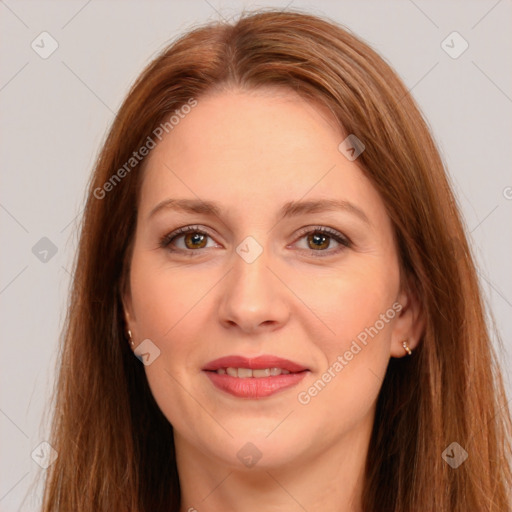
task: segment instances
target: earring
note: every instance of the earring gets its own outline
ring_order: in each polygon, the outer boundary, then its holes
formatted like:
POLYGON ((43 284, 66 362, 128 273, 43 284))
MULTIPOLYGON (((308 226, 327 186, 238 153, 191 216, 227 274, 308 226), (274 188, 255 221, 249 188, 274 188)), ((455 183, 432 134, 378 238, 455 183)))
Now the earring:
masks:
POLYGON ((128 328, 127 333, 129 337, 129 340, 132 347, 132 348, 134 347, 134 343, 132 339, 132 336, 130 328, 129 330, 128 328))
POLYGON ((409 356, 413 353, 412 352, 408 345, 406 340, 405 339, 402 343, 402 345, 404 349, 409 356))

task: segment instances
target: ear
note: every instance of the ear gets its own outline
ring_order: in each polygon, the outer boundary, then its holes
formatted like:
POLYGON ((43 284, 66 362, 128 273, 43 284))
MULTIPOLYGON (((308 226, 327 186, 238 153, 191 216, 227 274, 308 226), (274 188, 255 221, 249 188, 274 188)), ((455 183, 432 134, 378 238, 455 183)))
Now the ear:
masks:
POLYGON ((390 356, 398 358, 407 355, 402 344, 405 340, 409 348, 413 351, 418 346, 425 329, 425 320, 422 305, 415 290, 411 286, 406 286, 400 292, 397 301, 401 306, 393 326, 390 356))
POLYGON ((133 325, 134 320, 132 307, 131 296, 126 294, 122 296, 122 302, 126 327, 130 329, 131 329, 131 325, 133 325))
POLYGON ((123 309, 126 328, 131 330, 133 336, 135 324, 135 317, 133 311, 131 292, 129 281, 129 276, 126 272, 121 279, 119 288, 119 292, 123 309))

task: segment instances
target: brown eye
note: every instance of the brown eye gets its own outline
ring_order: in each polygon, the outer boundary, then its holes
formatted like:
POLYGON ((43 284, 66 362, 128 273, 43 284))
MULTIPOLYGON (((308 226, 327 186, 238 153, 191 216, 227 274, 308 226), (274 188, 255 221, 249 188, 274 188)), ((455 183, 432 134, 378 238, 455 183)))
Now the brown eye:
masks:
POLYGON ((352 247, 351 241, 344 235, 338 231, 332 228, 323 226, 308 227, 301 230, 299 239, 296 243, 298 248, 303 251, 307 251, 311 256, 328 256, 337 254, 344 250, 352 247))
POLYGON ((185 246, 190 249, 198 249, 202 248, 206 246, 207 235, 200 233, 190 233, 182 236, 184 237, 185 246))
POLYGON ((329 248, 331 236, 319 233, 314 233, 309 235, 308 235, 307 239, 309 248, 316 250, 320 249, 324 249, 329 248))
POLYGON ((167 249, 172 252, 179 252, 191 254, 196 252, 200 249, 209 248, 214 246, 208 244, 209 241, 214 242, 210 234, 195 226, 186 226, 164 236, 160 241, 160 247, 167 249))

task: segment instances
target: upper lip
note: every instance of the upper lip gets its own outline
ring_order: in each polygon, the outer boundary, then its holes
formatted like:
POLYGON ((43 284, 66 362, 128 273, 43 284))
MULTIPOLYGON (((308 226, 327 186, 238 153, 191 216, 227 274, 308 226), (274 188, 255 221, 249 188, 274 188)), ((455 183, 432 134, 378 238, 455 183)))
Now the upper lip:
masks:
POLYGON ((293 372, 299 372, 309 369, 299 364, 273 355, 263 355, 253 358, 236 355, 230 355, 213 360, 206 364, 203 370, 211 371, 215 371, 221 368, 242 368, 255 369, 278 368, 284 369, 293 372))

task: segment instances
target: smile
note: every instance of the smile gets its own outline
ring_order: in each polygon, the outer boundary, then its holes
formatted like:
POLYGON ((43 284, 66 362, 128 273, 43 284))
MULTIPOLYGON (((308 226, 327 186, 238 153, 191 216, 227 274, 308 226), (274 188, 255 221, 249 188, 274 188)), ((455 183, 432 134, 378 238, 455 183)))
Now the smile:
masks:
POLYGON ((309 373, 309 369, 298 363, 273 355, 261 355, 257 357, 249 357, 238 355, 232 355, 219 358, 206 364, 202 369, 214 387, 223 392, 239 398, 252 399, 265 398, 296 385, 309 373))
POLYGON ((260 378, 273 376, 277 376, 283 374, 288 374, 292 373, 288 370, 280 368, 267 368, 261 369, 239 368, 227 367, 229 368, 220 368, 216 371, 218 375, 226 374, 232 377, 245 378, 260 378))

